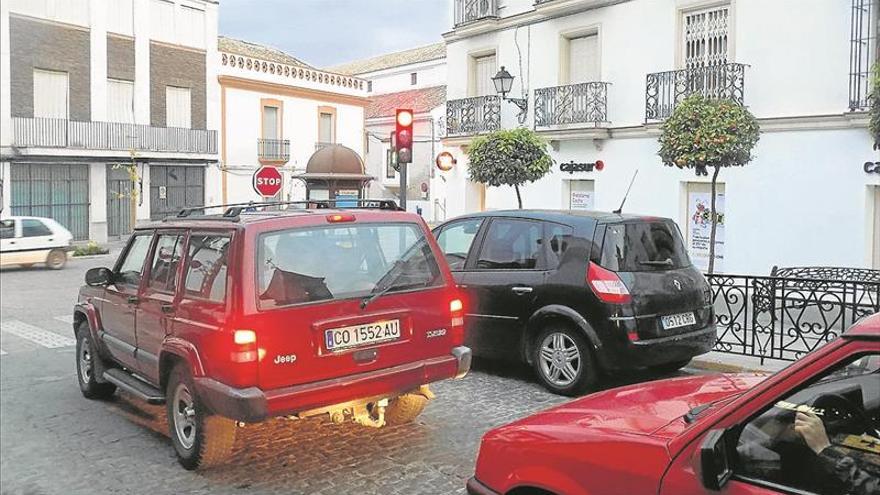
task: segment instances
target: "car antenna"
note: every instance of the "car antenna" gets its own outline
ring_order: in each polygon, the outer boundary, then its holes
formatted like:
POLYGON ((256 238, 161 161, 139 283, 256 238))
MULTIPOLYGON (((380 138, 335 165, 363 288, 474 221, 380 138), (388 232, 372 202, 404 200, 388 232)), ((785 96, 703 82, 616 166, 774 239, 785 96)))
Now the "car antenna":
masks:
POLYGON ((630 192, 631 188, 638 173, 638 168, 634 174, 631 180, 623 199, 619 208, 613 211, 614 214, 621 214, 622 210, 630 192))

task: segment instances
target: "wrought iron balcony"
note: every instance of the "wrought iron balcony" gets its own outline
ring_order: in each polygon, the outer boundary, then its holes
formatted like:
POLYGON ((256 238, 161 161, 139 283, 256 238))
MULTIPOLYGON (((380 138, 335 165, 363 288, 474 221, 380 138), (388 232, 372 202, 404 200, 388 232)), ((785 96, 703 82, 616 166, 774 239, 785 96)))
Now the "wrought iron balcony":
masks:
POLYGON ((260 160, 273 161, 287 161, 289 157, 290 140, 272 139, 257 139, 258 151, 258 157, 260 160))
POLYGON ((546 127, 575 124, 592 124, 596 126, 602 123, 608 122, 607 111, 607 89, 610 83, 602 82, 586 82, 576 84, 536 89, 534 105, 535 119, 535 127, 546 127))
POLYGON ((498 17, 498 0, 455 0, 455 27, 484 19, 498 17))
POLYGON ((671 116, 678 103, 690 95, 699 94, 711 99, 729 99, 739 104, 743 104, 744 94, 744 75, 746 65, 738 63, 729 63, 717 65, 647 74, 646 95, 646 121, 653 121, 664 120, 671 116))
POLYGON ((217 132, 213 130, 157 127, 135 124, 92 121, 75 121, 63 119, 14 117, 12 145, 21 148, 63 148, 93 150, 144 151, 213 154, 217 154, 217 132))
POLYGON ((447 136, 462 136, 494 131, 499 129, 501 125, 501 116, 500 109, 501 97, 494 95, 451 100, 447 102, 446 126, 447 136))

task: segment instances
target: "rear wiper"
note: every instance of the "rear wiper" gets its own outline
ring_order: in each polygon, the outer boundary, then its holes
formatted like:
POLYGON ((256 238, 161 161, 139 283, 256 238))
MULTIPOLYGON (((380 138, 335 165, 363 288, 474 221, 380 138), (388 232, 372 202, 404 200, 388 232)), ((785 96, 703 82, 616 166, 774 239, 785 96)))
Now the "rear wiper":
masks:
POLYGON ((404 263, 402 259, 398 259, 386 273, 385 277, 387 281, 385 284, 377 284, 373 289, 368 296, 364 297, 361 302, 360 307, 363 310, 372 302, 391 290, 395 285, 395 283, 402 272, 403 271, 395 273, 404 263))
POLYGON ((658 266, 673 266, 674 262, 669 258, 662 260, 637 261, 640 265, 658 266))

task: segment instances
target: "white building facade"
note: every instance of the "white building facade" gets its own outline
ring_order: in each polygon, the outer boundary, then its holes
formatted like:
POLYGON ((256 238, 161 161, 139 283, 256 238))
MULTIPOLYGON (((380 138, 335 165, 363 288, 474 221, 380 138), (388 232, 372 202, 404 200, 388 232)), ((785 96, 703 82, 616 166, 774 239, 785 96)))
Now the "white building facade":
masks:
POLYGON ((77 240, 91 239, 101 242, 128 234, 136 223, 161 218, 183 207, 203 205, 218 200, 219 168, 218 164, 219 88, 216 80, 218 3, 214 0, 69 0, 64 2, 11 0, 0 3, 0 178, 2 182, 2 215, 50 216, 71 230, 77 240))
POLYGON ((446 34, 448 80, 445 146, 454 151, 459 166, 445 175, 450 216, 477 210, 516 207, 516 195, 508 188, 485 188, 467 181, 467 147, 474 135, 518 125, 516 105, 498 98, 490 78, 503 66, 515 77, 511 96, 528 100, 523 124, 549 140, 555 162, 550 175, 522 189, 525 208, 614 210, 619 207, 633 175, 638 173, 623 211, 674 218, 678 222, 696 264, 705 266, 709 177, 663 166, 658 155, 659 126, 681 99, 691 93, 730 98, 747 106, 760 122, 761 138, 751 163, 744 167, 722 171, 719 178, 723 218, 717 248, 716 272, 766 274, 775 266, 844 266, 880 268, 880 174, 874 171, 880 159, 867 130, 868 69, 877 59, 877 24, 880 8, 873 0, 453 0, 455 27, 446 34))
POLYGON ((283 177, 282 190, 272 199, 288 201, 311 199, 333 199, 339 196, 351 196, 353 187, 358 195, 363 195, 359 185, 352 186, 328 179, 322 182, 307 182, 298 178, 307 172, 307 165, 315 153, 328 146, 341 145, 351 150, 362 160, 365 148, 364 109, 367 104, 367 85, 364 79, 317 69, 279 50, 233 39, 221 38, 218 56, 221 110, 221 196, 224 203, 233 203, 266 200, 253 189, 253 173, 262 166, 277 166, 283 177))

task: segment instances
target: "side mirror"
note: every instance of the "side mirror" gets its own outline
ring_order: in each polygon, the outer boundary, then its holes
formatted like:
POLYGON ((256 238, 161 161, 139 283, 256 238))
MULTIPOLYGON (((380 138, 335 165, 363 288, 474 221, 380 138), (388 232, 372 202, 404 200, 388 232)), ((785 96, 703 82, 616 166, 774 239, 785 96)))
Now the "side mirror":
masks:
POLYGON ((97 287, 110 285, 112 282, 113 274, 110 268, 100 267, 98 268, 93 268, 88 270, 85 275, 85 282, 87 285, 97 287))
POLYGON ((700 448, 701 458, 701 478, 703 486, 708 489, 716 491, 720 490, 728 481, 731 477, 733 472, 730 460, 729 449, 727 442, 726 430, 711 430, 705 438, 700 448))

